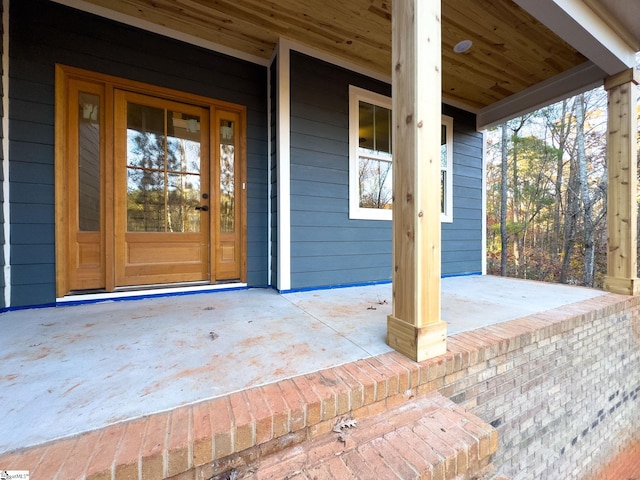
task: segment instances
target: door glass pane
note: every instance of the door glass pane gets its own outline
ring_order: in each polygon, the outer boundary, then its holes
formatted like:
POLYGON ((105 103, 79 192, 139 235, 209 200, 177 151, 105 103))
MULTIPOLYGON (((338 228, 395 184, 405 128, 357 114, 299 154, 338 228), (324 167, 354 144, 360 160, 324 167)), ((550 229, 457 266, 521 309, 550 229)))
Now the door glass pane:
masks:
POLYGON ((127 218, 127 230, 130 232, 164 232, 164 173, 155 171, 142 169, 127 168, 127 199, 128 203, 127 208, 128 213, 127 218))
POLYGON ((196 210, 196 206, 200 205, 199 195, 200 189, 200 175, 194 175, 180 174, 168 173, 168 180, 167 211, 167 232, 200 232, 200 211, 196 210))
POLYGON ((200 210, 195 210, 200 204, 200 121, 199 117, 153 107, 140 105, 129 102, 127 108, 127 184, 128 188, 127 223, 129 232, 200 232, 200 210))
POLYGON ((200 182, 201 159, 200 144, 200 117, 188 115, 173 111, 168 111, 167 158, 167 232, 199 232, 201 213, 196 209, 200 204, 201 187, 200 182))
POLYGON ((231 233, 235 231, 235 176, 234 172, 235 168, 235 139, 234 122, 225 120, 220 121, 220 229, 221 233, 231 233))
POLYGON ((100 231, 100 137, 99 104, 100 100, 98 95, 80 92, 78 96, 79 102, 78 131, 78 187, 79 196, 78 201, 79 231, 92 232, 100 231))

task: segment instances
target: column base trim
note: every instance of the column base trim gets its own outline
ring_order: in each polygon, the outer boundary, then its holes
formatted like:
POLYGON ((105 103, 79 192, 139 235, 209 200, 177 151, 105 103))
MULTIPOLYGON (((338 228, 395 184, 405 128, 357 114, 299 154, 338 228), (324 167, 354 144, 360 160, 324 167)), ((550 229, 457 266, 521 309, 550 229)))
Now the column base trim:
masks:
POLYGON ((616 278, 618 277, 605 276, 603 287, 603 289, 609 292, 625 295, 640 295, 640 279, 636 277, 634 278, 616 278))
POLYGON ((421 327, 417 327, 393 316, 389 315, 387 318, 387 344, 395 350, 413 360, 419 362, 445 354, 447 350, 446 335, 447 337, 447 326, 446 322, 440 321, 421 327))

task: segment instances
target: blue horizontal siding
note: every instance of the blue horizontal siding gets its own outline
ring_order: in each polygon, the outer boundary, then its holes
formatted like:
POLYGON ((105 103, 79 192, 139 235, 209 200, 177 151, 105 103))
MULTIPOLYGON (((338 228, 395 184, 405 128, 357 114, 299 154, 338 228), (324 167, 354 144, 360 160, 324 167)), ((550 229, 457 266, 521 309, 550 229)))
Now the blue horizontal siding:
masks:
POLYGON ((455 275, 481 272, 483 263, 483 247, 482 243, 483 233, 483 218, 482 190, 484 182, 482 174, 483 135, 475 130, 475 115, 446 105, 442 108, 444 114, 453 117, 453 223, 442 223, 442 241, 441 270, 443 275, 455 275))
MULTIPOLYGON (((297 53, 291 53, 291 239, 292 289, 388 281, 391 277, 391 221, 349 220, 349 150, 348 139, 349 107, 348 86, 353 85, 385 95, 390 95, 390 86, 297 53)), ((445 106, 442 112, 454 118, 454 164, 453 168, 454 222, 442 224, 442 273, 448 275, 482 271, 482 135, 475 131, 475 115, 445 106)))

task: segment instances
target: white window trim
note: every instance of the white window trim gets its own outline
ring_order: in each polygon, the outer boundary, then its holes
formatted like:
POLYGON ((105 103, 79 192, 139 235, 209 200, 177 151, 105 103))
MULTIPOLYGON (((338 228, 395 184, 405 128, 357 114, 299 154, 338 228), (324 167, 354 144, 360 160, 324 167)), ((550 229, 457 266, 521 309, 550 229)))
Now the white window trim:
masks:
POLYGON ((392 210, 369 208, 360 207, 360 198, 358 173, 359 155, 359 102, 362 101, 391 110, 392 108, 392 101, 390 97, 385 96, 350 85, 349 88, 349 219, 378 220, 392 220, 392 210))
MULTIPOLYGON (((358 172, 359 152, 358 148, 359 142, 359 102, 361 101, 392 110, 392 98, 350 85, 349 90, 349 218, 365 220, 392 220, 392 210, 360 207, 360 198, 358 172)), ((445 206, 444 211, 441 215, 441 222, 453 223, 453 118, 442 114, 442 124, 446 126, 447 160, 445 194, 445 206)))
POLYGON ((446 173, 445 195, 444 202, 444 212, 441 212, 441 222, 446 223, 453 223, 453 118, 442 114, 441 124, 446 126, 447 163, 447 167, 443 169, 446 173))

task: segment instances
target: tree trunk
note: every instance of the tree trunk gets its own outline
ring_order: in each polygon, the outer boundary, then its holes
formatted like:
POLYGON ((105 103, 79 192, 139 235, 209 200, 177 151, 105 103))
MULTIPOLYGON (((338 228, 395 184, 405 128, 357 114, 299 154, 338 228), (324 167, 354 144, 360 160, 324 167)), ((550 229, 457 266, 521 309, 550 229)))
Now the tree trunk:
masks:
POLYGON ((529 115, 518 118, 519 123, 512 128, 513 132, 512 143, 512 155, 513 159, 512 168, 513 182, 512 180, 513 202, 512 214, 514 224, 516 228, 513 237, 514 269, 514 276, 518 277, 520 274, 520 258, 523 247, 523 239, 520 233, 521 209, 521 195, 519 182, 518 161, 519 132, 524 126, 530 117, 529 115))
POLYGON ((575 243, 575 234, 579 203, 579 180, 577 162, 572 154, 570 161, 570 167, 565 217, 563 249, 562 263, 560 277, 560 283, 567 283, 568 279, 570 263, 575 243))
MULTIPOLYGON (((560 239, 561 239, 562 215, 562 204, 561 199, 563 194, 564 172, 564 152, 566 141, 567 131, 569 130, 567 120, 567 100, 563 100, 561 110, 561 115, 559 123, 559 129, 556 133, 558 147, 557 148, 556 174, 555 189, 556 201, 554 207, 553 235, 552 239, 551 258, 553 263, 557 264, 560 253, 561 244, 560 239)), ((555 130, 555 120, 554 125, 550 127, 555 130)))
POLYGON ((585 121, 584 106, 585 98, 583 93, 576 98, 576 121, 577 125, 576 134, 576 143, 577 159, 580 181, 580 192, 583 209, 584 237, 584 245, 585 251, 583 263, 583 284, 592 288, 594 281, 595 249, 595 228, 593 214, 593 206, 595 201, 589 188, 587 173, 587 159, 585 145, 585 137, 584 133, 585 121))
POLYGON ((518 178, 518 160, 517 133, 514 131, 513 140, 513 163, 512 172, 513 178, 512 183, 513 193, 512 200, 513 204, 512 209, 512 213, 513 223, 515 227, 513 238, 513 250, 514 276, 519 277, 520 257, 520 241, 521 237, 519 232, 520 210, 520 200, 518 178))
POLYGON ((507 126, 505 122, 501 127, 502 131, 501 157, 502 161, 501 168, 501 202, 500 221, 501 243, 501 265, 500 270, 501 276, 507 276, 508 246, 507 221, 508 167, 508 143, 507 126))

